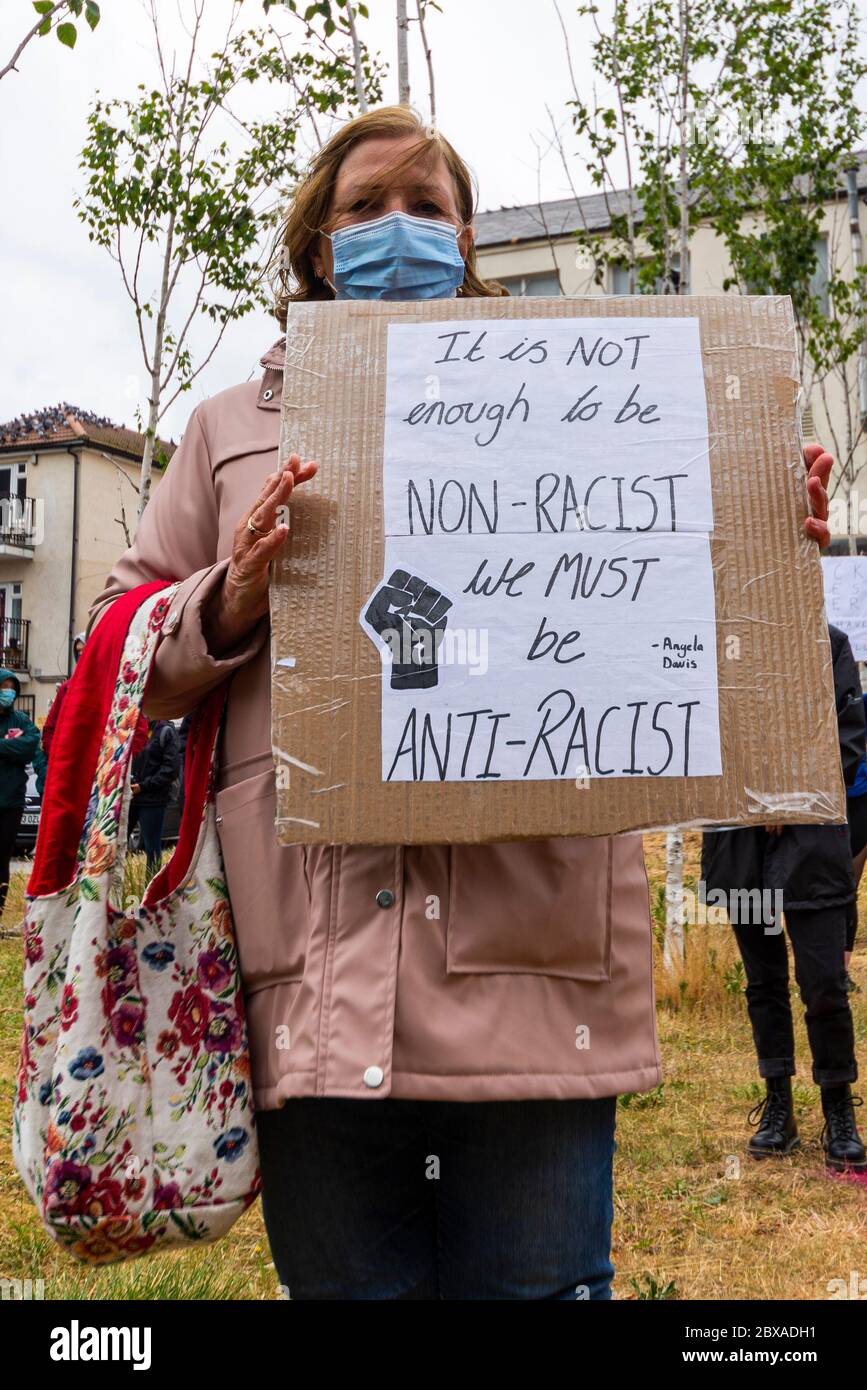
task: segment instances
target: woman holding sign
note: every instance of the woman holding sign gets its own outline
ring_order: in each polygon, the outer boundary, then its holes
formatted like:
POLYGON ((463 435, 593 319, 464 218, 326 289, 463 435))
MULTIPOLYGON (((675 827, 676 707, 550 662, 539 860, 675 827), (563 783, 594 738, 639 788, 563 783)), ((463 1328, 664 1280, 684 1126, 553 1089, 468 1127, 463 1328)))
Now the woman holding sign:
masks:
MULTIPOLYGON (((93 608, 92 621, 122 592, 153 577, 180 576, 143 708, 151 718, 178 718, 230 677, 217 792, 219 827, 244 979, 263 1182, 264 1216, 279 1278, 295 1299, 609 1299, 615 1097, 656 1087, 661 1074, 654 1018, 648 888, 640 834, 476 845, 280 846, 275 837, 275 778, 270 738, 269 566, 287 539, 285 508, 317 467, 294 454, 276 470, 284 343, 264 355, 264 378, 229 389, 199 406, 129 548, 93 608)), ((503 287, 480 278, 473 246, 474 193, 470 172, 452 146, 405 107, 373 110, 349 123, 318 153, 284 220, 277 315, 283 325, 291 300, 449 298, 500 295, 503 287)), ((830 456, 815 448, 809 456, 810 536, 825 543, 830 456)))

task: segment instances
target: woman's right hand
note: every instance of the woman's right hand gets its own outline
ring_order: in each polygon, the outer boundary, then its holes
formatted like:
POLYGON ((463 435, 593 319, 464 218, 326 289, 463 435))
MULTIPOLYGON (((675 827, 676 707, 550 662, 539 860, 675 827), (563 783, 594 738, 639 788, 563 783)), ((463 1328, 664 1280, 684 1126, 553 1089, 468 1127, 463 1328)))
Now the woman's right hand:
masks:
POLYGON ((269 566, 288 536, 289 526, 277 520, 279 509, 286 506, 296 486, 315 476, 318 464, 310 460, 302 464, 299 454, 291 454, 281 471, 269 475, 253 505, 241 517, 235 529, 231 558, 223 583, 203 611, 203 630, 210 654, 218 658, 238 645, 268 610, 269 566), (256 532, 250 530, 248 522, 256 528, 256 532))

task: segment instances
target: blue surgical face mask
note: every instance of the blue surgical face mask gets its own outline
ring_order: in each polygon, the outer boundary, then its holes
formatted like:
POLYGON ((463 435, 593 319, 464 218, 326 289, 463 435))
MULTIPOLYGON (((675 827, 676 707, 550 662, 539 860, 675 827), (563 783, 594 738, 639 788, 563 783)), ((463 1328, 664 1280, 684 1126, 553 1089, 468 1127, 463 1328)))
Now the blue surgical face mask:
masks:
POLYGON ((0 691, 0 708, 6 709, 12 706, 16 697, 16 693, 13 689, 5 688, 0 691))
POLYGON ((464 278, 464 263, 457 241, 457 230, 451 223, 394 212, 379 218, 340 229, 331 235, 334 262, 332 287, 337 299, 411 300, 453 297, 464 278))

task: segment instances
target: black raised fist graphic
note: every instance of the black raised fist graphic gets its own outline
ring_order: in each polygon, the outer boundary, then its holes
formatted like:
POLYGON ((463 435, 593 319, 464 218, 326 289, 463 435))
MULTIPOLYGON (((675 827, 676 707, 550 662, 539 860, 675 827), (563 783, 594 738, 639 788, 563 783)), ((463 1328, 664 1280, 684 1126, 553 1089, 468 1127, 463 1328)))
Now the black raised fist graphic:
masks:
POLYGON ((438 679, 437 655, 447 622, 446 614, 453 604, 435 586, 405 570, 397 569, 375 593, 366 610, 365 619, 392 651, 391 688, 417 690, 436 686, 438 679))

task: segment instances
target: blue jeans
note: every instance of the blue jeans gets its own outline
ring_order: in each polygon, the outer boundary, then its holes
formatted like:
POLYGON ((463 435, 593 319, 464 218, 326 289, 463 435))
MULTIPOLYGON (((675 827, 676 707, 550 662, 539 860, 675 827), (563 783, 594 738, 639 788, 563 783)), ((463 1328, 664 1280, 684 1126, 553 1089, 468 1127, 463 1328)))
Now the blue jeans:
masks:
POLYGON ((257 1125, 263 1183, 263 1214, 278 1278, 293 1300, 500 1299, 610 1299, 610 1244, 616 1097, 589 1100, 457 1102, 314 1098, 290 1099, 281 1109, 258 1112, 257 1125))

